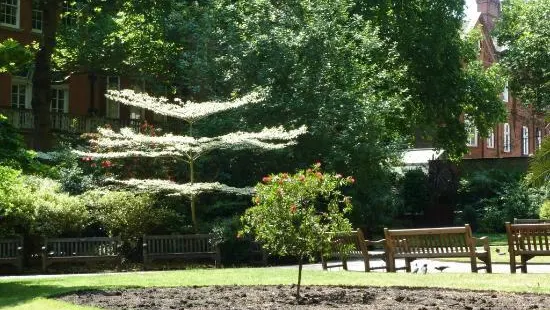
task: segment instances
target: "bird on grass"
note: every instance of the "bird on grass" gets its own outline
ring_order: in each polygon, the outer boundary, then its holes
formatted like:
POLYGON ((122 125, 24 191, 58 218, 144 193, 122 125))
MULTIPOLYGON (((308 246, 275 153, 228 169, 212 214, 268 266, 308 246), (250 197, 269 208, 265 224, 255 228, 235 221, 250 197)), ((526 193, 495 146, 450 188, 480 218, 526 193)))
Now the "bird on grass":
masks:
POLYGON ((448 266, 436 266, 435 269, 440 271, 441 272, 446 269, 450 267, 448 266))
POLYGON ((507 253, 501 252, 499 248, 496 248, 495 251, 498 255, 504 255, 507 253))
POLYGON ((413 273, 418 273, 419 268, 417 264, 415 264, 415 266, 412 272, 413 273))
POLYGON ((421 268, 421 270, 420 270, 422 274, 426 274, 427 272, 427 264, 424 264, 421 268))

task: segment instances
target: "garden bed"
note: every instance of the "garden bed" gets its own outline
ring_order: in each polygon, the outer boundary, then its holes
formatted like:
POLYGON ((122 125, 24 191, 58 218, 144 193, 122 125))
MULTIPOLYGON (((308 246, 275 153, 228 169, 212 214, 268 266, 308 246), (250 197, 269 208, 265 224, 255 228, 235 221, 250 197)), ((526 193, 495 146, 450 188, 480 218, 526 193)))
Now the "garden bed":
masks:
POLYGON ((57 297, 62 300, 82 305, 89 305, 107 309, 260 309, 321 309, 334 308, 357 309, 412 309, 416 310, 433 309, 543 309, 550 304, 550 295, 485 291, 475 291, 433 288, 375 287, 311 286, 302 287, 302 299, 299 304, 295 299, 296 288, 292 286, 205 286, 196 287, 157 288, 81 291, 57 297))

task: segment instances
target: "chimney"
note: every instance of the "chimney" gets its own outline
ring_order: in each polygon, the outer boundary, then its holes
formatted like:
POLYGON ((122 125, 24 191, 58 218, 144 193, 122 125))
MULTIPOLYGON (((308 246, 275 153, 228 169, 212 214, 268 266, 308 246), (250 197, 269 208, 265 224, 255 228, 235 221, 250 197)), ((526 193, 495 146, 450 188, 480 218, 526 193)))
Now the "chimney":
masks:
POLYGON ((496 21, 500 16, 500 10, 501 12, 500 4, 500 0, 476 0, 477 4, 477 11, 481 13, 482 18, 485 20, 485 24, 484 24, 488 31, 492 31, 494 27, 496 21))
POLYGON ((489 15, 493 20, 498 18, 500 15, 500 1, 498 0, 476 0, 477 4, 477 9, 480 13, 489 15))

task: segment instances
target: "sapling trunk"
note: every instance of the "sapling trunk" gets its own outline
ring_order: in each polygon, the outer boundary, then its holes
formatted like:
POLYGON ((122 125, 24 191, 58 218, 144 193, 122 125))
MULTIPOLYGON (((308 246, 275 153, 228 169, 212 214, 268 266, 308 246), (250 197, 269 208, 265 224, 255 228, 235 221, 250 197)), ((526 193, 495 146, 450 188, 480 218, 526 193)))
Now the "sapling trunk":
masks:
POLYGON ((303 262, 303 258, 304 257, 300 256, 299 261, 299 271, 298 275, 297 292, 296 296, 298 303, 300 300, 300 290, 301 280, 302 270, 303 262))

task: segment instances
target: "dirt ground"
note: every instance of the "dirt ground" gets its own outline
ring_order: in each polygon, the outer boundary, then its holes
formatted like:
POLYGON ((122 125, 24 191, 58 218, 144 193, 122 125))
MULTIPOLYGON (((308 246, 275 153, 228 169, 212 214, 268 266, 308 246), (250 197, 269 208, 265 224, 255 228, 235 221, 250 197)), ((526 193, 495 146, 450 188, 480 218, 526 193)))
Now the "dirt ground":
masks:
POLYGON ((58 297, 60 299, 77 304, 90 305, 107 309, 256 309, 363 309, 387 309, 420 310, 451 309, 472 310, 550 309, 550 295, 521 294, 494 292, 477 292, 462 290, 423 288, 415 289, 394 287, 390 288, 370 287, 310 286, 302 287, 302 301, 298 303, 295 297, 296 288, 291 286, 210 286, 208 287, 188 287, 133 289, 106 291, 82 291, 58 297))

